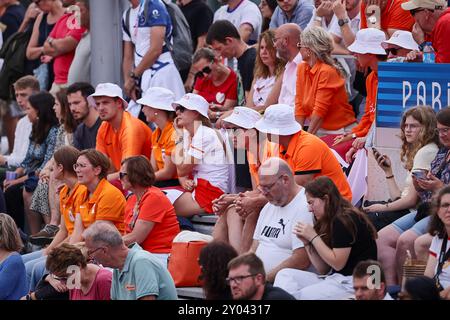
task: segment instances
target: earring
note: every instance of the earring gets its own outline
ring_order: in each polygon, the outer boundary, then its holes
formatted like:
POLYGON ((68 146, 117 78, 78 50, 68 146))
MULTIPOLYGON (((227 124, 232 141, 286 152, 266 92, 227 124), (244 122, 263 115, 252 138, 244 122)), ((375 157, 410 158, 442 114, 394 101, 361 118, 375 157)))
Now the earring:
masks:
POLYGON ((156 112, 155 111, 154 116, 157 116, 159 114, 156 112))

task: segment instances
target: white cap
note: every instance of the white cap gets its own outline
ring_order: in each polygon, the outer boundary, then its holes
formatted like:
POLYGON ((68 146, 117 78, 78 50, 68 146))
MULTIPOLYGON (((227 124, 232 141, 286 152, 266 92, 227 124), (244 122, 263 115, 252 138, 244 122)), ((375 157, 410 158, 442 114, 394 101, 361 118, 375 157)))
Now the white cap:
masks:
POLYGON ((408 11, 420 8, 423 8, 433 10, 442 10, 446 8, 448 4, 446 0, 410 0, 412 1, 405 2, 401 4, 402 9, 408 11))
POLYGON ((389 40, 385 41, 382 42, 382 47, 386 49, 390 48, 390 45, 393 45, 398 46, 405 49, 414 50, 419 50, 418 44, 416 42, 413 38, 412 33, 408 31, 400 30, 396 30, 392 35, 389 40))
POLYGON ((169 111, 174 111, 172 104, 175 99, 174 93, 170 90, 165 88, 159 87, 150 87, 145 91, 144 96, 140 99, 136 101, 138 103, 144 106, 148 106, 152 108, 169 111))
POLYGON ((365 28, 367 29, 362 29, 357 32, 355 41, 348 47, 348 50, 355 53, 366 54, 386 55, 387 53, 381 45, 382 42, 386 40, 386 37, 384 32, 380 30, 373 28, 365 28))
POLYGON ((255 127, 257 130, 266 133, 285 136, 294 134, 298 132, 302 129, 301 125, 295 120, 294 112, 294 108, 288 105, 284 104, 276 104, 268 107, 265 111, 263 118, 256 122, 255 127))
POLYGON ((174 111, 177 105, 181 105, 187 109, 199 112, 202 115, 207 118, 208 118, 208 114, 209 104, 203 97, 197 94, 191 93, 187 93, 180 99, 176 101, 172 104, 174 111))
POLYGON ((126 109, 128 105, 128 103, 123 97, 122 90, 118 85, 111 83, 101 83, 96 86, 95 92, 88 97, 98 97, 103 96, 112 97, 112 98, 116 97, 120 98, 123 102, 124 103, 123 108, 126 109))
POLYGON ((250 129, 254 128, 257 121, 261 119, 261 114, 253 109, 246 107, 242 107, 238 106, 234 108, 234 109, 232 114, 222 120, 231 123, 239 127, 246 129, 250 129))

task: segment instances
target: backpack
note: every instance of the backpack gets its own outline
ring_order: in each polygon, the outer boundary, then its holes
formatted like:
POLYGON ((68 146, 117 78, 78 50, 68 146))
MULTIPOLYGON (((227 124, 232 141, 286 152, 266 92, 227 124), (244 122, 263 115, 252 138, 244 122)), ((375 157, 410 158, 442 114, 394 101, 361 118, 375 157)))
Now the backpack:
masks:
MULTIPOLYGON (((185 17, 180 8, 169 0, 161 0, 164 4, 170 16, 173 27, 172 30, 173 43, 166 36, 165 44, 170 51, 175 64, 178 70, 189 70, 192 63, 193 45, 189 25, 185 17)), ((126 13, 125 30, 129 35, 131 30, 130 21, 130 14, 131 8, 129 8, 126 13)), ((144 4, 144 16, 147 16, 148 4, 148 0, 145 0, 144 4)))

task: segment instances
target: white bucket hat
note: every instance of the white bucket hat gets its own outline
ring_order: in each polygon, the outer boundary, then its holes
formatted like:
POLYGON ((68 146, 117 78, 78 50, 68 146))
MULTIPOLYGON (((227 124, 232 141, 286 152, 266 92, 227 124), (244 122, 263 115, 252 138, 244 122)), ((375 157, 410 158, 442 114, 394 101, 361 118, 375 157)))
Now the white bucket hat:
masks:
POLYGON ((174 112, 172 105, 175 99, 174 93, 170 90, 165 88, 159 87, 150 87, 145 91, 144 96, 140 99, 135 101, 143 106, 148 106, 152 108, 174 112))
POLYGON ((202 115, 207 118, 208 118, 208 114, 209 104, 203 97, 197 94, 191 93, 187 93, 180 99, 172 103, 173 109, 174 111, 177 105, 181 105, 187 109, 199 112, 202 115))
POLYGON ((410 0, 412 1, 405 2, 401 4, 402 9, 408 11, 420 8, 423 8, 433 10, 442 10, 446 8, 448 4, 446 0, 410 0))
POLYGON ((302 129, 301 125, 295 120, 294 112, 294 108, 288 105, 284 104, 276 104, 268 107, 266 110, 263 118, 256 122, 255 127, 257 130, 266 133, 285 136, 294 134, 298 132, 302 129))
POLYGON ((246 129, 250 129, 254 128, 257 121, 261 119, 261 114, 253 109, 247 107, 243 107, 237 106, 239 107, 235 107, 232 114, 222 120, 231 123, 239 127, 246 129))
POLYGON ((392 35, 389 40, 385 41, 384 40, 381 44, 383 48, 387 49, 392 45, 398 46, 405 49, 412 50, 419 50, 418 44, 414 40, 411 32, 402 30, 396 30, 392 35))
POLYGON ((380 30, 373 28, 365 28, 367 29, 362 29, 357 32, 355 41, 348 48, 348 50, 355 53, 366 54, 386 55, 386 51, 384 49, 380 44, 387 39, 384 32, 380 30))
POLYGON ((121 99, 123 101, 124 105, 123 104, 124 109, 126 109, 128 105, 128 103, 123 97, 122 89, 117 85, 112 83, 101 83, 96 86, 95 92, 88 97, 96 97, 105 96, 113 98, 117 97, 121 99))

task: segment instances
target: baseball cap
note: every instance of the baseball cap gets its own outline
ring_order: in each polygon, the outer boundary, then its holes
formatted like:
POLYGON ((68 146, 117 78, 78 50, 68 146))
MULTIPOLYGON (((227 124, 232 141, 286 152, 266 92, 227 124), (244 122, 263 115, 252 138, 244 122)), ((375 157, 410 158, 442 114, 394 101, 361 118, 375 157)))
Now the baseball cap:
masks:
POLYGON ((261 119, 261 114, 253 109, 246 107, 237 106, 233 109, 233 113, 227 117, 222 120, 233 124, 239 127, 246 129, 250 129, 254 128, 257 121, 261 119))
POLYGON ((175 111, 176 106, 179 105, 183 106, 187 109, 199 112, 202 115, 207 118, 208 118, 208 114, 209 104, 206 99, 201 96, 197 94, 191 93, 187 93, 180 99, 172 103, 173 108, 175 111))
POLYGON ((387 39, 384 32, 380 30, 373 28, 360 29, 356 34, 356 38, 352 45, 348 46, 348 50, 355 53, 366 54, 386 55, 386 51, 380 44, 387 39))
POLYGON ((172 105, 175 99, 174 93, 170 90, 165 88, 159 87, 150 87, 145 91, 144 96, 140 99, 136 102, 144 106, 148 106, 157 109, 169 111, 174 112, 172 105))
POLYGON ((255 127, 257 130, 266 133, 285 136, 294 134, 298 132, 302 129, 301 125, 295 120, 294 112, 294 108, 288 105, 284 104, 276 104, 268 107, 265 111, 263 118, 256 122, 255 127))
POLYGON ((410 0, 410 1, 402 3, 401 5, 402 9, 408 11, 420 8, 428 9, 433 10, 441 10, 446 8, 447 6, 447 1, 445 0, 410 0))
POLYGON ((96 86, 95 92, 88 97, 96 97, 105 96, 113 98, 117 97, 121 99, 123 101, 124 105, 123 104, 124 109, 126 109, 128 105, 128 103, 123 97, 122 89, 117 85, 112 83, 101 83, 96 86))

